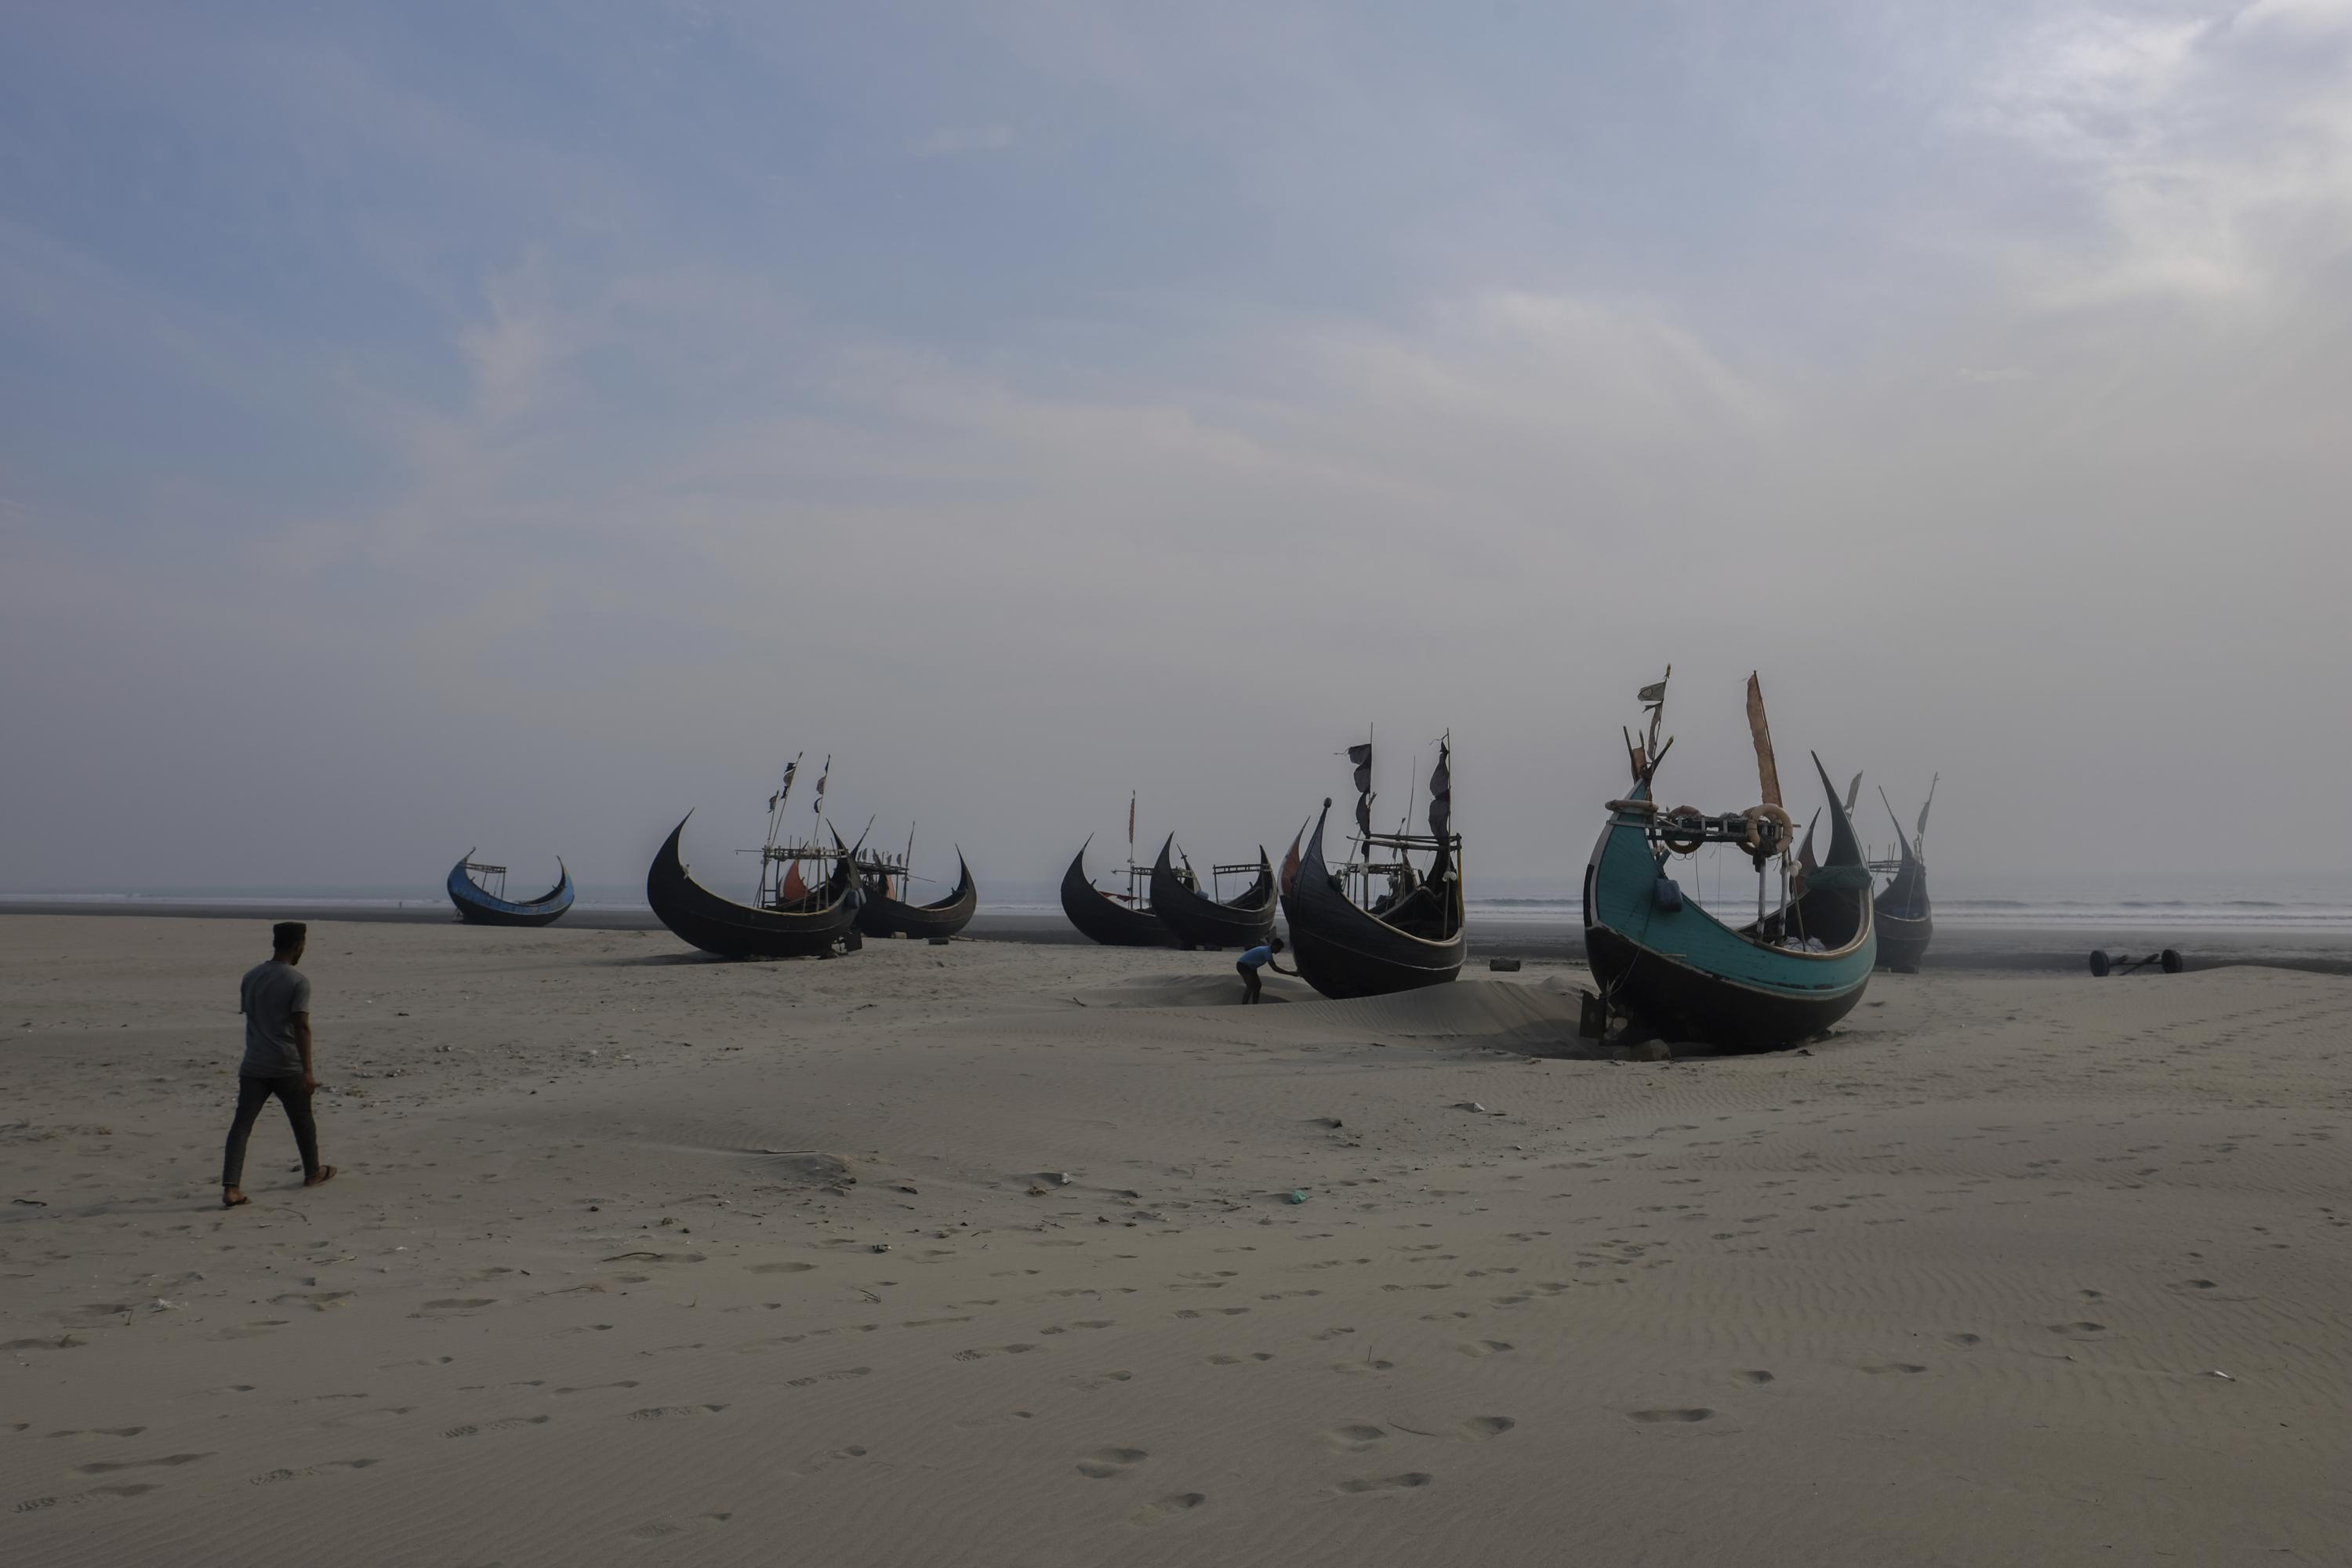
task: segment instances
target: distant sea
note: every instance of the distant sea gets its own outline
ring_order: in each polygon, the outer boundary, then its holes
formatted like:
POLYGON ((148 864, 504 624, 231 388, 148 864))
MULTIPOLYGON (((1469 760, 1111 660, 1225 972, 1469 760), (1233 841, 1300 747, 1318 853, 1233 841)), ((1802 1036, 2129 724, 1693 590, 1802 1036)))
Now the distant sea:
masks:
MULTIPOLYGON (((2039 874, 1996 879, 1955 877, 1931 879, 1937 921, 1947 928, 2073 931, 2101 927, 2260 933, 2352 932, 2352 874, 2139 874, 2108 877, 2039 874)), ((347 907, 355 912, 446 908, 439 888, 379 885, 320 888, 178 888, 146 890, 18 891, 0 894, 0 912, 13 904, 54 906, 84 903, 127 910, 144 903, 252 910, 257 918, 280 906, 298 904, 314 911, 347 907)), ((1467 910, 1475 925, 1579 923, 1580 894, 1572 889, 1468 900, 1467 910)), ((1744 874, 1717 878, 1708 868, 1685 863, 1676 867, 1678 880, 1705 905, 1728 916, 1753 911, 1754 882, 1744 874)), ((983 883, 982 912, 1012 916, 1059 915, 1055 883, 983 883)), ((636 886, 582 884, 576 907, 581 910, 645 911, 642 889, 636 886)))

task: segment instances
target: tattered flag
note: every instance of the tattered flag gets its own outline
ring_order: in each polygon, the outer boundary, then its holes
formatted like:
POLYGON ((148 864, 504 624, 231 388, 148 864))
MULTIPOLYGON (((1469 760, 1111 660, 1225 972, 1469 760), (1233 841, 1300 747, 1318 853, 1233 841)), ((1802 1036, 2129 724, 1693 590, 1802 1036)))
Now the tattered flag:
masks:
POLYGON ((1432 834, 1442 842, 1448 837, 1450 830, 1451 803, 1450 747, 1442 743, 1439 760, 1429 779, 1431 799, 1428 815, 1428 822, 1432 834))

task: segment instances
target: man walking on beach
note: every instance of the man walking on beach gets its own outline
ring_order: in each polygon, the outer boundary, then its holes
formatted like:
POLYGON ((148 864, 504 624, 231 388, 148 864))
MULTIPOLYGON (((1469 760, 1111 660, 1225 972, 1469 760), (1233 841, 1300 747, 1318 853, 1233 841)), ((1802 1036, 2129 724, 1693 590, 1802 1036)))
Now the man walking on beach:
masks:
POLYGON ((1261 967, 1272 967, 1276 973, 1295 977, 1297 972, 1285 969, 1274 962, 1274 954, 1284 950, 1285 944, 1282 938, 1274 935, 1267 942, 1248 949, 1240 955, 1236 966, 1244 984, 1244 1005, 1253 1005, 1259 1002, 1262 988, 1261 967))
POLYGON ((317 1087, 309 1012, 310 982, 296 968, 306 946, 307 927, 299 922, 279 922, 273 927, 273 957, 245 973, 240 983, 240 1012, 246 1016, 246 1049, 239 1069, 239 1100, 226 1145, 222 1185, 224 1207, 248 1203, 240 1184, 247 1142, 257 1119, 272 1095, 280 1100, 290 1121, 304 1168, 306 1187, 320 1185, 336 1174, 336 1167, 320 1163, 310 1099, 317 1087))

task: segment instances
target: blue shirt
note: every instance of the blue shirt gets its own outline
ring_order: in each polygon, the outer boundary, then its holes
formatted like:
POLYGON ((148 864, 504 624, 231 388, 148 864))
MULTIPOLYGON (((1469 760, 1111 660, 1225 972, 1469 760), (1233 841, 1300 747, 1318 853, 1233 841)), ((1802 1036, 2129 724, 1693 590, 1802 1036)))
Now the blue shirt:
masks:
POLYGON ((1239 966, 1255 969, 1270 962, 1273 955, 1269 945, 1261 944, 1247 950, 1241 954, 1238 961, 1239 966))

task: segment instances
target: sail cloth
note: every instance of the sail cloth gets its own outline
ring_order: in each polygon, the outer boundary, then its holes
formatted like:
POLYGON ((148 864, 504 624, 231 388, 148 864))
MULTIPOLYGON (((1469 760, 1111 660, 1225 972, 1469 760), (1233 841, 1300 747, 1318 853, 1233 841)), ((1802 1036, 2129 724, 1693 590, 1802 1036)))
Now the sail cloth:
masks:
POLYGON ((1305 831, 1303 826, 1298 836, 1295 836, 1294 840, 1282 864, 1279 876, 1279 888, 1286 896, 1290 892, 1297 879, 1301 863, 1301 841, 1305 831))
POLYGON ((795 861, 790 864, 785 879, 779 890, 779 902, 787 904, 795 903, 808 897, 809 889, 802 875, 799 863, 795 861))
POLYGON ((1429 781, 1431 798, 1427 819, 1432 835, 1443 843, 1449 836, 1451 816, 1450 747, 1442 742, 1439 759, 1429 781))
POLYGON ((830 758, 828 753, 824 768, 816 784, 813 809, 817 816, 822 816, 824 797, 829 777, 830 758))
POLYGON ((1756 750, 1762 804, 1778 806, 1783 805, 1771 741, 1758 675, 1751 670, 1747 697, 1747 712, 1756 750))

